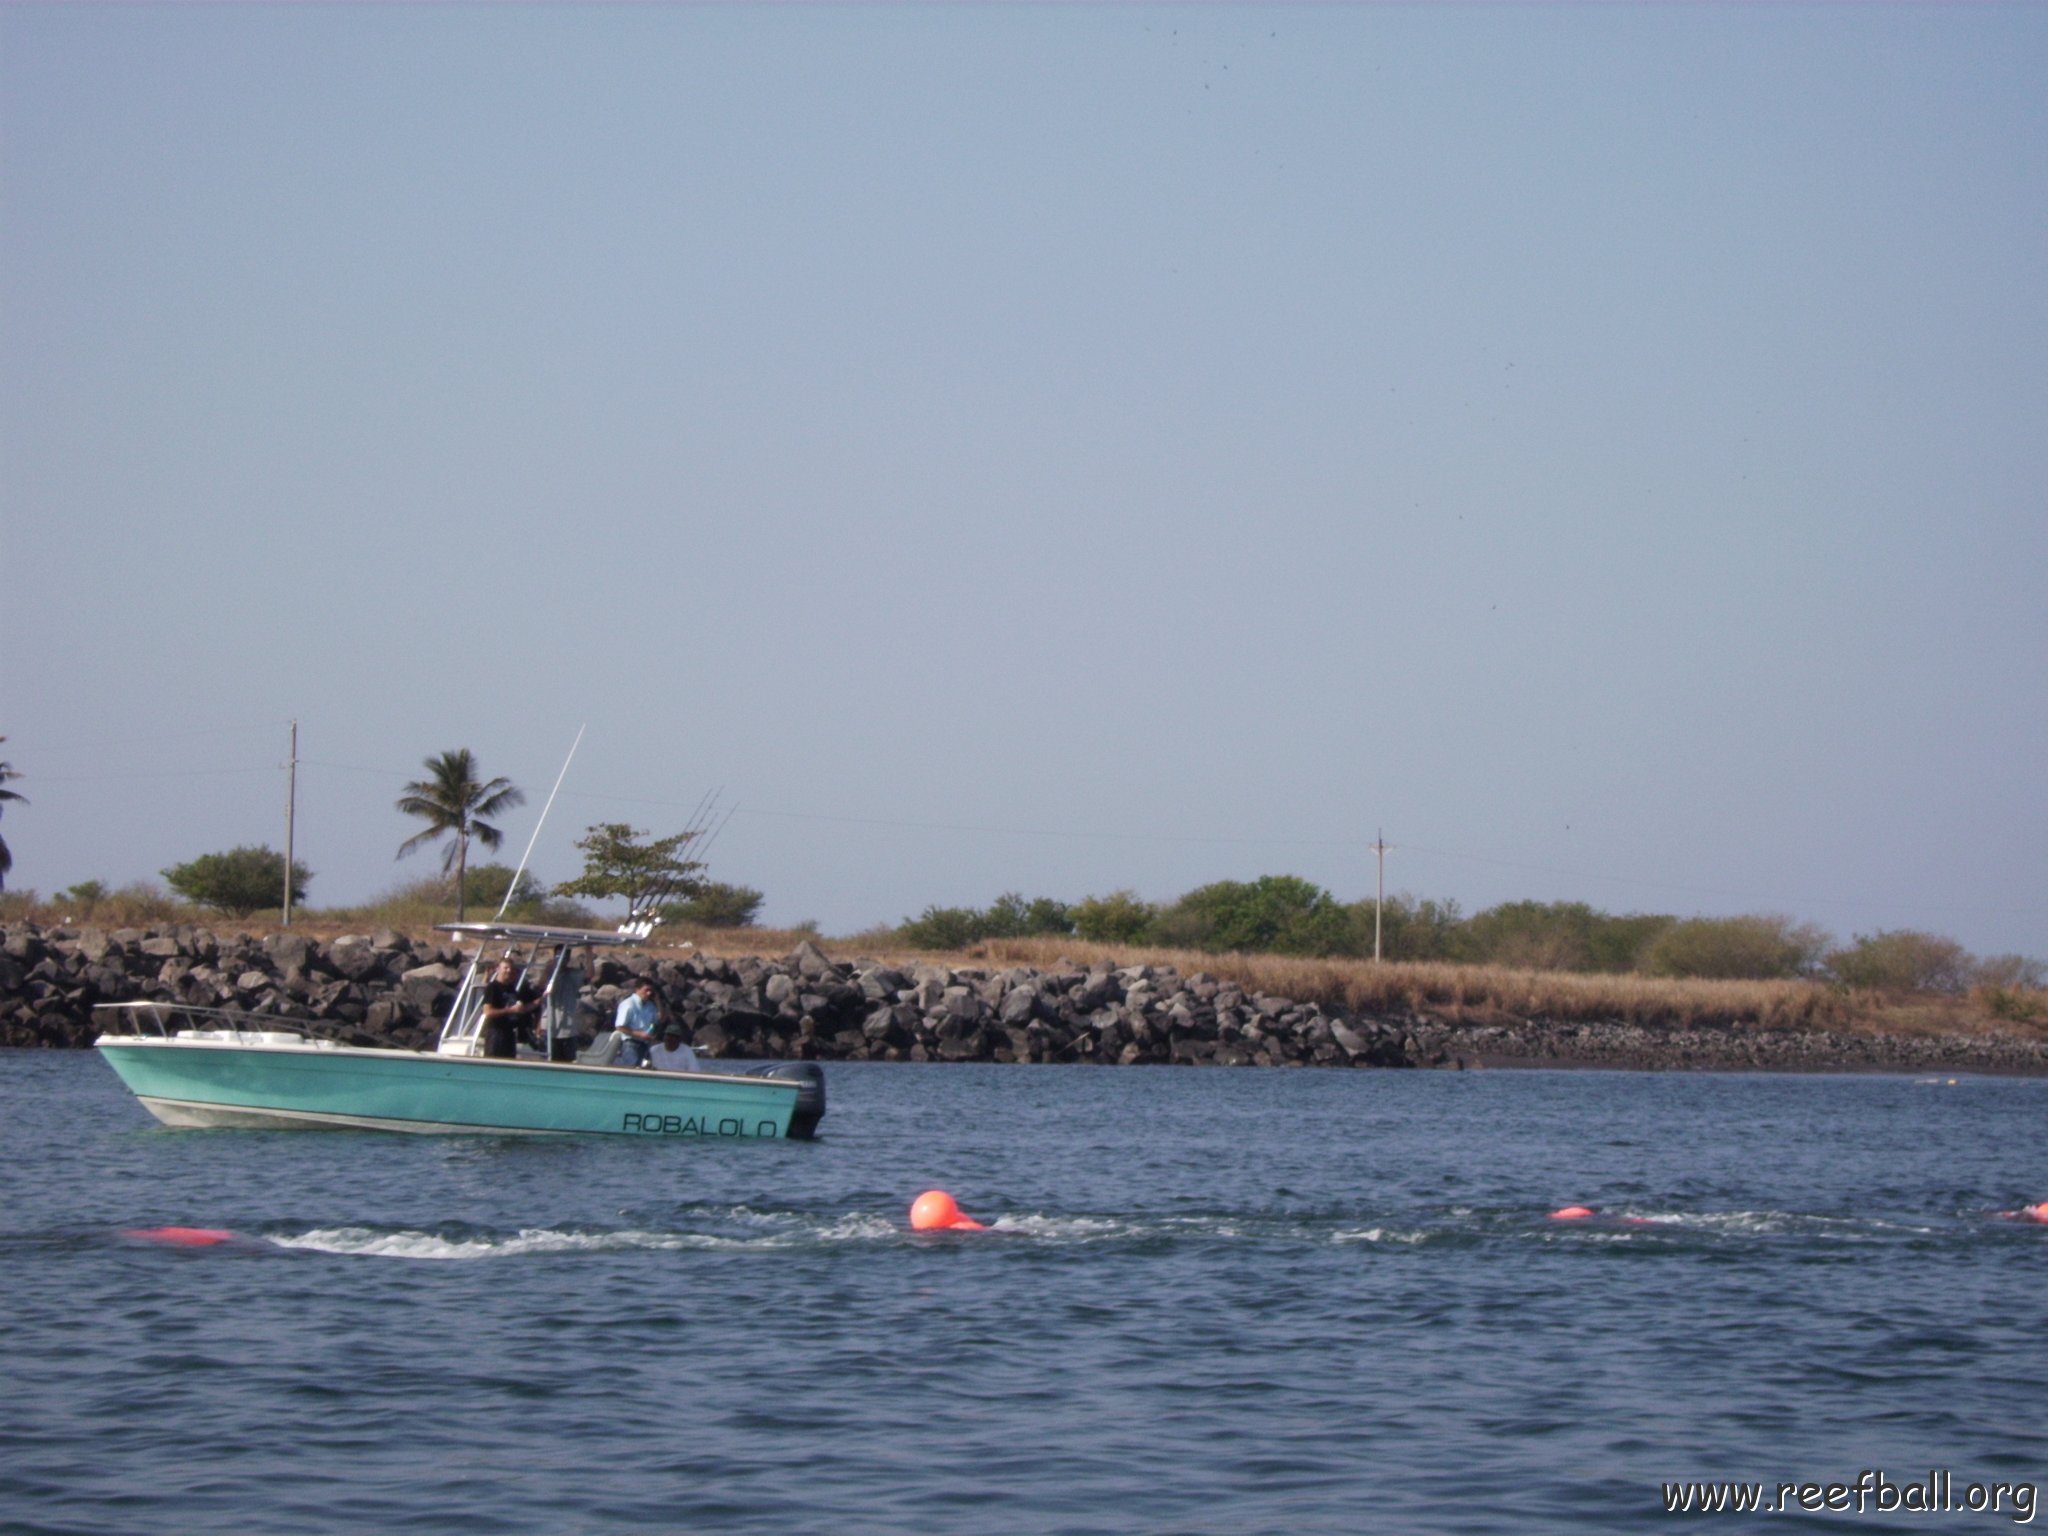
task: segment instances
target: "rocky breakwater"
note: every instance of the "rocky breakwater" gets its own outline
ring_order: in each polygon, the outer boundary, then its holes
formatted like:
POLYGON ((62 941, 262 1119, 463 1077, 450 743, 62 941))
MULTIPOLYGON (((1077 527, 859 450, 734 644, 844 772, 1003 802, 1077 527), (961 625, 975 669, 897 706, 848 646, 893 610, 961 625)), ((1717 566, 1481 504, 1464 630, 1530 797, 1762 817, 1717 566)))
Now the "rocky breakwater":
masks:
POLYGON ((146 1001, 255 1012, 290 1021, 314 1034, 352 1044, 414 1048, 430 1043, 459 982, 464 955, 453 946, 418 946, 395 930, 323 943, 307 935, 283 932, 262 937, 223 936, 203 927, 180 925, 158 929, 41 928, 23 925, 0 929, 0 1047, 84 1047, 100 1032, 92 1010, 103 1003, 146 1001))
POLYGON ((1396 1025, 1326 1011, 1316 1004, 1251 993, 1207 974, 1182 975, 1170 966, 1016 968, 1002 969, 836 962, 807 942, 781 961, 694 962, 662 974, 672 1009, 691 1027, 697 1048, 714 1054, 907 1061, 1084 1062, 1114 1064, 1403 1066, 1415 1064, 1412 1039, 1396 1025))
MULTIPOLYGON (((1425 1060, 1407 1029, 1241 988, 1205 974, 1183 976, 1169 966, 990 969, 836 961, 807 942, 783 959, 658 958, 619 951, 593 952, 579 995, 578 1032, 586 1041, 608 1025, 623 989, 635 976, 650 975, 700 1052, 712 1057, 866 1060, 1409 1066, 1425 1060)), ((91 1014, 98 1004, 141 1000, 257 1012, 348 1044, 408 1048, 429 1046, 453 998, 466 956, 452 945, 417 944, 395 930, 322 942, 297 933, 227 937, 194 926, 143 930, 43 929, 24 925, 0 931, 0 1047, 85 1047, 99 1030, 91 1014)))
MULTIPOLYGON (((1602 1066, 1637 1069, 1963 1071, 2048 1075, 2048 1041, 2035 1032, 1982 1035, 1894 1035, 1766 1028, 1734 1017, 1708 1024, 1500 1017, 1485 1023, 1412 1011, 1375 1016, 1249 991, 1227 979, 1161 965, 1004 968, 837 961, 807 942, 783 958, 669 958, 627 950, 590 951, 579 995, 577 1034, 586 1042, 609 1025, 624 988, 648 974, 701 1053, 714 1058, 1392 1067, 1602 1066)), ((115 930, 0 927, 0 1047, 86 1047, 98 1031, 91 1011, 100 1003, 142 1000, 256 1012, 350 1045, 429 1049, 454 998, 467 956, 452 944, 419 943, 393 930, 320 941, 299 933, 225 937, 199 926, 115 930)))

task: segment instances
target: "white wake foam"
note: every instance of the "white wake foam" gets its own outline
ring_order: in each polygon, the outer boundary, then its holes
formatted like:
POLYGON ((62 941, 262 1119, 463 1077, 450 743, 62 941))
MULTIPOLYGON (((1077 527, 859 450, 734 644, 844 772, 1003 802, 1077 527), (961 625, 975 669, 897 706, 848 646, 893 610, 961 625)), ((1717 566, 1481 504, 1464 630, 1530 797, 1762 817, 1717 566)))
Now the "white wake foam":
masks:
POLYGON ((586 1231, 532 1228, 510 1233, 470 1233, 454 1236, 435 1232, 354 1227, 319 1228, 296 1235, 272 1235, 269 1240, 286 1248, 348 1256, 437 1261, 469 1261, 540 1255, 571 1255, 658 1251, 747 1251, 876 1241, 897 1235, 898 1228, 881 1218, 860 1213, 829 1217, 791 1217, 755 1232, 618 1230, 586 1231))
POLYGON ((1354 1230, 1340 1230, 1332 1234, 1332 1241, 1339 1244, 1352 1243, 1387 1243, 1405 1245, 1418 1245, 1428 1240, 1429 1234, 1421 1231, 1401 1231, 1378 1226, 1354 1230))

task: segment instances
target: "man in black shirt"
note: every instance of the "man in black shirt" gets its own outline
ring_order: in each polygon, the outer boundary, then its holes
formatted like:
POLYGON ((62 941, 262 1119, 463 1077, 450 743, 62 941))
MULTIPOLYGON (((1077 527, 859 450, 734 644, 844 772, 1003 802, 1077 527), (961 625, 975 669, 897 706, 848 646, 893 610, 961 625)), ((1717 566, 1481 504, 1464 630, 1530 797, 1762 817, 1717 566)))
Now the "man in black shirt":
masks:
POLYGON ((483 1056, 507 1059, 516 1058, 520 1026, 537 1015, 540 1006, 538 995, 531 986, 517 980, 517 971, 512 960, 508 958, 500 961, 485 990, 482 1014, 483 1056))

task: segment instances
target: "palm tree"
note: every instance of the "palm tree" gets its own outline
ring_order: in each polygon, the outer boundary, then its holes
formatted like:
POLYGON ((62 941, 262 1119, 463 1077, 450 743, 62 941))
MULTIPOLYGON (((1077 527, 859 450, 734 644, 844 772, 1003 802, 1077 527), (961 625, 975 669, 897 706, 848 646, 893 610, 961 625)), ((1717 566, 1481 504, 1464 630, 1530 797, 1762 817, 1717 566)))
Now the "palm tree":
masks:
POLYGON ((423 761, 430 777, 407 784, 395 807, 403 813, 425 819, 428 828, 400 845, 399 858, 451 831, 456 835, 443 860, 444 873, 452 867, 456 876, 457 921, 464 921, 467 849, 472 837, 486 849, 495 849, 502 843, 502 832, 481 818, 494 816, 524 803, 524 794, 503 776, 481 784, 473 754, 467 749, 457 749, 423 761))
MULTIPOLYGON (((7 762, 0 761, 0 802, 15 801, 26 803, 26 797, 3 787, 8 779, 20 777, 7 762)), ((4 840, 0 838, 0 890, 4 890, 5 877, 12 867, 11 854, 4 840)), ((5 738, 0 736, 0 742, 4 742, 5 738)))

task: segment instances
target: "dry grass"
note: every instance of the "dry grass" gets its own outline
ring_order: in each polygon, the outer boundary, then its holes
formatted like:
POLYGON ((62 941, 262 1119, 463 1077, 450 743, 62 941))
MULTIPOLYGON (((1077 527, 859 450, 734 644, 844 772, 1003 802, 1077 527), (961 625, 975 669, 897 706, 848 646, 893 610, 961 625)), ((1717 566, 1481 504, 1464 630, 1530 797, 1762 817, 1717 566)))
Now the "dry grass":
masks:
POLYGON ((0 922, 31 922, 46 926, 89 924, 102 927, 146 927, 193 920, 193 910, 158 886, 142 881, 86 899, 66 898, 41 899, 32 889, 0 894, 0 922))
POLYGON ((1258 992, 1374 1014, 1416 1013, 1451 1022, 1482 1024, 1537 1017, 1565 1023, 1621 1022, 1665 1028, 1727 1027, 1913 1035, 2002 1033, 2048 1039, 2048 998, 2031 993, 2036 1008, 1995 1011, 1981 998, 1898 998, 1846 990, 1815 981, 1678 980, 1631 975, 1596 975, 1449 964, 1409 964, 1118 948, 1057 939, 984 940, 968 953, 982 963, 1048 967, 1061 958, 1082 965, 1169 964, 1185 975, 1203 972, 1258 992))
POLYGON ((1184 974, 1203 972, 1255 991, 1374 1014, 1411 1012, 1468 1023, 1539 1017, 1560 1021, 1618 1021, 1648 1024, 1747 1025, 1766 1028, 1846 1028, 1858 1011, 1846 995, 1814 982, 1684 981, 1629 975, 1594 975, 1496 967, 1168 951, 1128 950, 1048 939, 985 941, 972 952, 1008 964, 1047 965, 1061 956, 1079 963, 1171 964, 1184 974))

